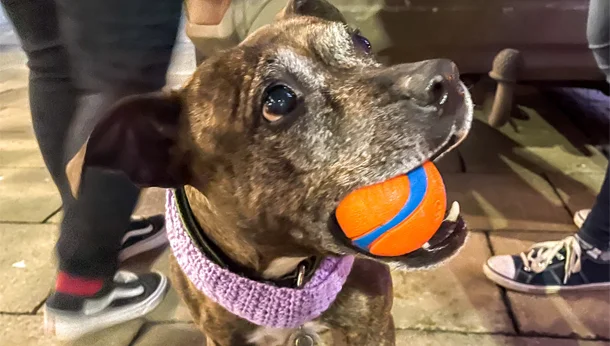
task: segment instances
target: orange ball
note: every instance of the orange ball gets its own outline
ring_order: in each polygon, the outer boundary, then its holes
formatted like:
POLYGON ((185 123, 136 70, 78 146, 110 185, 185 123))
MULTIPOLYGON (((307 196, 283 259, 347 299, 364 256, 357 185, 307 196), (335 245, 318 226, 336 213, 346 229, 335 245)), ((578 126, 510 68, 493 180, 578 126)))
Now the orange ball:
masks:
POLYGON ((355 246, 374 255, 383 256, 400 256, 414 251, 420 248, 431 239, 442 223, 446 213, 446 192, 442 177, 432 162, 426 162, 421 166, 406 174, 381 183, 361 188, 351 193, 340 202, 336 210, 337 220, 342 230, 355 246))

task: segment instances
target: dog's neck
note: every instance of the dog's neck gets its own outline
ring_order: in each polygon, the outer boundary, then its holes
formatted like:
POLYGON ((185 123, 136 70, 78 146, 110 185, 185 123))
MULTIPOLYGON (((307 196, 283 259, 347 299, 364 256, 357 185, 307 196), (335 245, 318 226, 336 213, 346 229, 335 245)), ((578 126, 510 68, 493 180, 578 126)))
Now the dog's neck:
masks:
POLYGON ((186 185, 185 190, 190 205, 197 222, 201 225, 207 236, 213 240, 223 252, 235 262, 257 273, 262 277, 269 279, 279 278, 295 270, 299 263, 304 260, 307 256, 283 256, 267 249, 260 249, 258 245, 252 243, 245 235, 245 231, 238 226, 238 222, 229 215, 221 215, 215 211, 207 198, 199 190, 186 185))

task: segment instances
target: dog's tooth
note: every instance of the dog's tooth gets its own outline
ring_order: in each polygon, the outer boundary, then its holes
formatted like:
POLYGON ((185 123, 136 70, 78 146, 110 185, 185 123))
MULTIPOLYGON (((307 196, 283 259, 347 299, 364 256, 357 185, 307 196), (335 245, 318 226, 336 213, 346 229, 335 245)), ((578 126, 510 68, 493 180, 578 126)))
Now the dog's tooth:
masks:
POLYGON ((460 207, 458 202, 456 201, 455 200, 452 204, 448 214, 445 220, 446 221, 452 222, 456 222, 460 213, 460 207))
POLYGON ((426 242, 426 243, 422 245, 423 250, 424 249, 428 249, 430 246, 429 242, 426 242))

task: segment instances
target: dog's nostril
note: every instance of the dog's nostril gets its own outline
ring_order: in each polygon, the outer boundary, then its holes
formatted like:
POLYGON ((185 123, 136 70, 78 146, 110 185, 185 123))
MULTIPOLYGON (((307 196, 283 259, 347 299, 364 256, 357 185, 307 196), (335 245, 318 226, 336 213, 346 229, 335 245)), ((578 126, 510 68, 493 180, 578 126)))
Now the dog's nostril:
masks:
POLYGON ((432 73, 427 73, 427 70, 422 73, 404 76, 397 81, 395 85, 396 90, 402 98, 408 99, 420 106, 426 107, 431 106, 437 107, 443 105, 448 101, 450 92, 453 87, 455 76, 451 73, 444 74, 443 71, 435 71, 432 73))
POLYGON ((441 75, 436 75, 430 80, 426 89, 428 94, 428 98, 429 104, 437 103, 442 105, 446 102, 447 96, 447 79, 441 75))

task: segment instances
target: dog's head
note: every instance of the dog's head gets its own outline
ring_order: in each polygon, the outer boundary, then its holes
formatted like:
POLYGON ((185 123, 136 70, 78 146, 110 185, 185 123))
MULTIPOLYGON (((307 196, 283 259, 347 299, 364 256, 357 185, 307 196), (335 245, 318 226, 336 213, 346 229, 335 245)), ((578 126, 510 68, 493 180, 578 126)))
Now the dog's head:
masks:
MULTIPOLYGON (((244 239, 283 256, 282 249, 310 254, 345 254, 358 252, 334 232, 333 213, 339 201, 353 190, 398 176, 442 155, 463 139, 469 130, 472 116, 472 103, 452 61, 436 60, 385 67, 376 62, 369 43, 360 33, 347 25, 338 10, 323 0, 292 0, 273 23, 256 31, 238 46, 207 59, 180 91, 129 97, 117 104, 99 124, 67 172, 78 182, 83 167, 95 166, 126 173, 139 186, 176 187, 187 185, 196 188, 205 198, 210 218, 229 220, 243 231, 244 239)), ((448 257, 463 244, 464 235, 443 238, 442 246, 419 250, 409 255, 385 260, 413 267, 432 265, 448 257)), ((456 221, 444 223, 446 235, 454 231, 456 221)))

